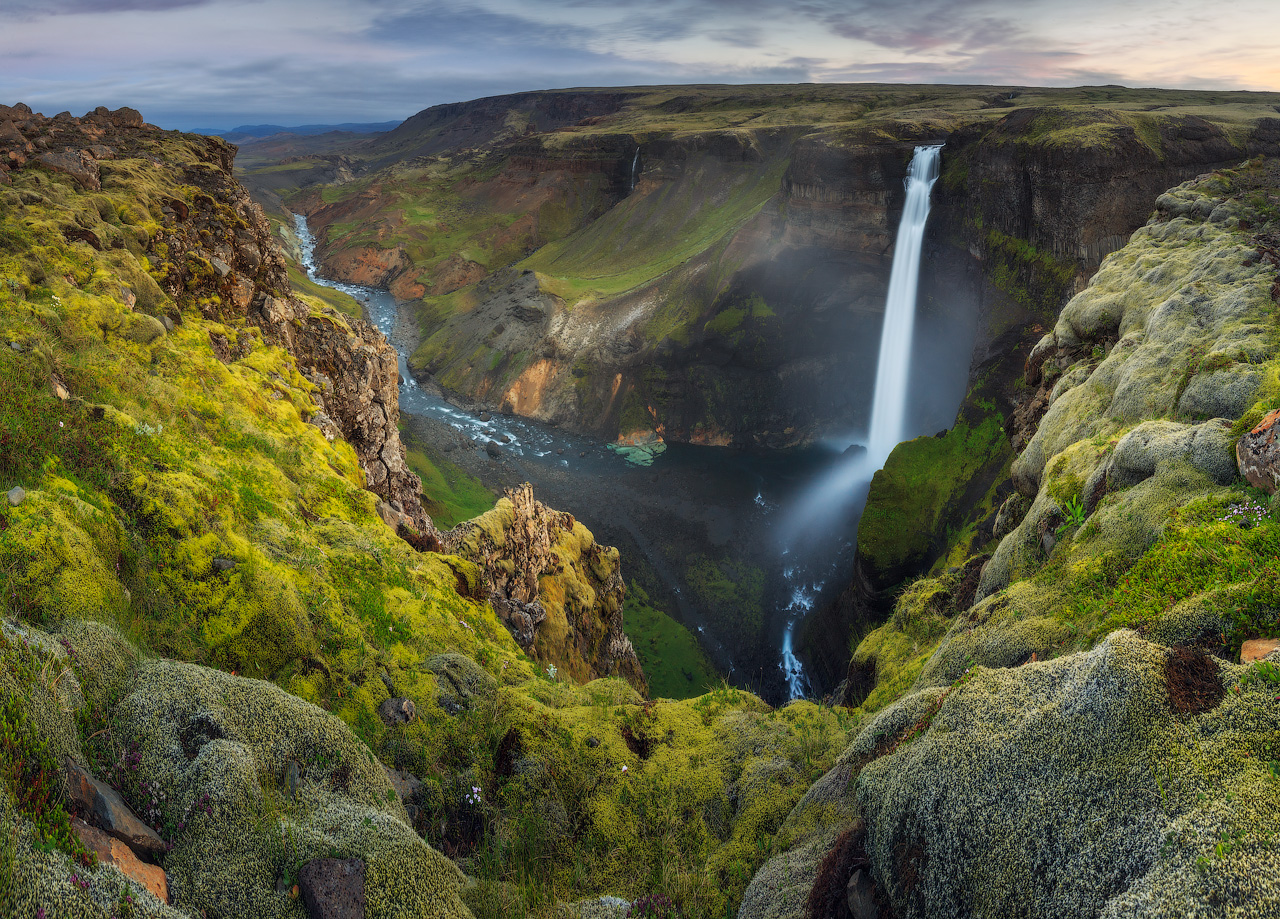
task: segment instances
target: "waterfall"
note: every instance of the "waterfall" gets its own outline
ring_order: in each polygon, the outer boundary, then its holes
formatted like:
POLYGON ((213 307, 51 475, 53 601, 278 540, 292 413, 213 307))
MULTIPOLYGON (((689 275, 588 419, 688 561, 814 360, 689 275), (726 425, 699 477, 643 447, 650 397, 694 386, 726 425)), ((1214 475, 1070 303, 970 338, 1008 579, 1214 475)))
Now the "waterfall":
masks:
POLYGON ((638 145, 634 154, 631 170, 630 186, 629 191, 634 193, 638 178, 638 164, 640 149, 638 145))
POLYGON ((868 447, 868 457, 873 468, 881 467, 894 447, 906 437, 905 424, 909 378, 909 368, 915 317, 919 270, 925 226, 929 214, 931 190, 938 176, 941 145, 916 146, 906 180, 906 200, 899 228, 892 265, 878 360, 868 447))
MULTIPOLYGON (((906 423, 910 363, 920 264, 932 188, 938 176, 942 145, 916 146, 906 179, 906 200, 896 240, 881 336, 867 450, 849 454, 812 485, 791 508, 780 533, 784 557, 804 539, 827 538, 860 514, 873 472, 882 467, 895 446, 910 435, 906 423)), ((783 635, 779 667, 783 671, 792 699, 805 696, 809 684, 793 648, 793 632, 810 607, 821 586, 804 588, 805 573, 794 566, 784 571, 784 579, 795 592, 787 611, 787 625, 783 635)))

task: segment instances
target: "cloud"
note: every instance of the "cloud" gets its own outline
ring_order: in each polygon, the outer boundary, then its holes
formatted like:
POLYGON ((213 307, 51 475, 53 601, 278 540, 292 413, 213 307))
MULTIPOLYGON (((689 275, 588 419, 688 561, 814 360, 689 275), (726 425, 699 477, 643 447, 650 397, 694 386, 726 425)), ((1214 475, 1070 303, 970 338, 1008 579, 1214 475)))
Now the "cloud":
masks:
POLYGON ((158 12, 170 10, 179 10, 216 3, 220 0, 17 0, 8 4, 6 14, 18 19, 30 20, 52 16, 63 16, 88 14, 103 15, 124 12, 158 12))
POLYGON ((86 111, 99 104, 131 105, 165 126, 230 126, 251 121, 286 123, 389 120, 437 103, 540 88, 705 82, 868 81, 1064 85, 1086 83, 1263 88, 1280 86, 1280 68, 1267 35, 1280 34, 1280 5, 1271 0, 1234 0, 1232 17, 1215 15, 1196 0, 1076 0, 1070 7, 1055 0, 660 0, 622 5, 615 0, 69 0, 10 0, 0 40, 0 81, 10 102, 21 100, 48 111, 86 111))

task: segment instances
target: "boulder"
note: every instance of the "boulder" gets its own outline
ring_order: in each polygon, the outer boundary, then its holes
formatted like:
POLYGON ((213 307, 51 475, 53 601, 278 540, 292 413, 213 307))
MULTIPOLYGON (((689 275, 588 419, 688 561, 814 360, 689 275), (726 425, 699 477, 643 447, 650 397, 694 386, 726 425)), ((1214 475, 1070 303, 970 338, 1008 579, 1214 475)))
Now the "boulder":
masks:
POLYGON ((22 504, 25 499, 26 495, 25 489, 20 486, 14 486, 7 494, 7 499, 10 506, 16 507, 22 504))
POLYGON ((101 190, 99 169, 95 160, 83 152, 69 150, 61 152, 51 152, 43 153, 36 157, 36 162, 55 172, 63 173, 71 177, 84 189, 95 191, 101 190))
POLYGON ((1219 484, 1229 484, 1236 479, 1236 464, 1232 462, 1230 452, 1231 436, 1229 423, 1218 418, 1195 426, 1160 420, 1144 422, 1125 435, 1116 446, 1107 483, 1114 488, 1128 488, 1152 476, 1161 463, 1178 460, 1185 460, 1219 484))
POLYGON ((303 865, 299 872, 299 888, 310 919, 363 919, 365 912, 365 863, 358 859, 319 858, 310 861, 303 865))
POLYGON ((1250 484, 1274 495, 1280 485, 1280 449, 1277 445, 1277 429, 1280 424, 1280 408, 1267 414, 1258 425, 1238 440, 1236 447, 1236 455, 1239 472, 1250 484))
POLYGON ((875 886, 868 870, 859 868, 854 871, 846 885, 847 907, 853 919, 876 919, 879 915, 879 909, 875 901, 875 886))
POLYGON ((384 765, 384 770, 396 793, 403 803, 409 801, 423 788, 423 783, 408 771, 392 769, 384 765))
POLYGON ((1254 639, 1243 643, 1240 654, 1240 663, 1245 664, 1264 659, 1280 647, 1280 640, 1274 639, 1254 639))
POLYGON ((378 708, 378 714, 387 726, 409 723, 416 719, 416 706, 412 700, 405 698, 392 698, 384 701, 378 708))
POLYGON ((72 818, 71 828, 84 847, 97 858, 98 862, 113 865, 124 874, 165 903, 169 903, 167 876, 161 867, 141 862, 132 849, 119 840, 77 818, 72 818))
POLYGON ((65 764, 64 772, 68 796, 73 809, 90 823, 102 829, 109 835, 123 842, 135 851, 157 855, 166 851, 166 844, 155 831, 143 823, 129 808, 115 790, 96 779, 77 763, 68 759, 65 764))

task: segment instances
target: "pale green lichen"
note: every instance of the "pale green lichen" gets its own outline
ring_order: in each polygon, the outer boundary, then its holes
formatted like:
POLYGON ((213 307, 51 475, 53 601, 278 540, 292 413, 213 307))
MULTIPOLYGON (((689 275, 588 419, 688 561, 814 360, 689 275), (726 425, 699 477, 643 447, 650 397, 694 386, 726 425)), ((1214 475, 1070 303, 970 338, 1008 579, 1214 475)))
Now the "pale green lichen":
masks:
MULTIPOLYGON (((1203 915, 1261 916, 1280 909, 1280 886, 1265 880, 1276 877, 1277 854, 1267 840, 1275 821, 1276 779, 1265 767, 1280 717, 1270 698, 1275 689, 1253 683, 1227 693, 1221 705, 1199 715, 1179 716, 1170 708, 1165 649, 1118 631, 1091 652, 1013 669, 981 670, 948 697, 926 733, 891 756, 873 762, 860 773, 858 798, 868 826, 868 845, 877 877, 885 879, 898 915, 960 916, 1203 915), (1238 832, 1238 844, 1218 851, 1221 834, 1238 832), (1024 883, 1033 872, 1042 883, 1024 883)), ((1221 677, 1227 689, 1238 685, 1246 669, 1226 667, 1221 677)))

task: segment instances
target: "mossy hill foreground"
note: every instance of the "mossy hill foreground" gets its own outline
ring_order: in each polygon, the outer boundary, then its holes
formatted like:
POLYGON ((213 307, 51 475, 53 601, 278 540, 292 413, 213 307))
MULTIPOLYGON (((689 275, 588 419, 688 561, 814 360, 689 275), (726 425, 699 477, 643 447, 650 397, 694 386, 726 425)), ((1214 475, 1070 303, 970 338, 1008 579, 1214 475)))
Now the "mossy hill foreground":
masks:
POLYGON ((1231 439, 1276 402, 1274 174, 1264 164, 1170 191, 1156 216, 1068 307, 1028 370, 1055 377, 1053 401, 1013 472, 1030 508, 990 560, 913 584, 888 622, 855 650, 871 688, 856 710, 798 703, 777 710, 728 687, 685 702, 643 700, 643 679, 618 628, 618 559, 577 524, 517 491, 479 519, 438 534, 397 462, 395 390, 375 331, 291 290, 267 223, 230 178, 230 149, 219 141, 156 131, 128 112, 46 120, 21 109, 0 110, 0 136, 23 152, 0 177, 0 472, 11 491, 0 517, 0 901, 8 919, 143 918, 624 916, 668 897, 682 917, 1269 916, 1279 911, 1280 667, 1226 663, 1244 638, 1274 634, 1280 521, 1233 474, 1231 439))
POLYGON ((753 696, 727 689, 685 702, 644 701, 645 680, 621 627, 623 591, 617 551, 597 545, 582 524, 517 490, 480 517, 441 534, 424 513, 397 436, 395 357, 376 330, 290 288, 269 224, 230 176, 231 149, 221 141, 159 131, 128 110, 46 120, 21 107, 0 110, 0 130, 14 154, 0 173, 0 470, 8 496, 0 516, 0 789, 0 899, 5 917, 201 916, 252 919, 305 915, 317 887, 316 864, 360 879, 364 913, 377 917, 554 915, 555 904, 599 894, 670 894, 692 916, 731 913, 787 812, 847 741, 840 715, 809 703, 774 712, 753 696), (70 763, 99 783, 91 795, 63 799, 70 763), (99 846, 96 867, 83 848, 96 838, 65 811, 118 835, 99 846), (158 873, 167 905, 137 885, 158 873))

